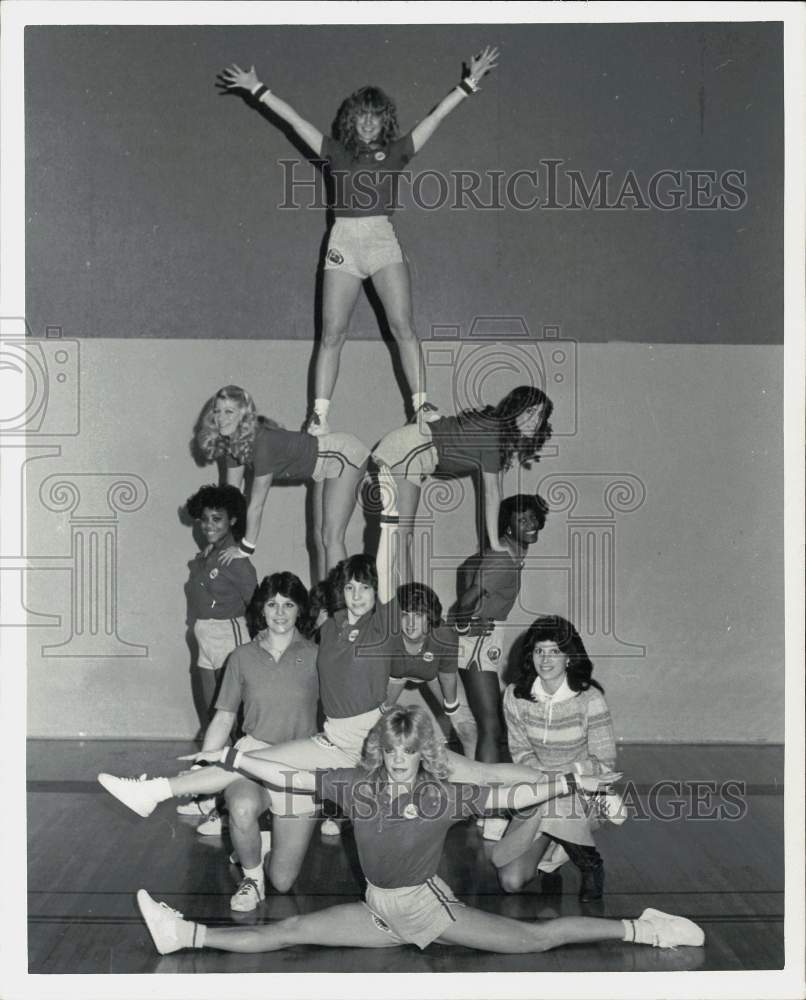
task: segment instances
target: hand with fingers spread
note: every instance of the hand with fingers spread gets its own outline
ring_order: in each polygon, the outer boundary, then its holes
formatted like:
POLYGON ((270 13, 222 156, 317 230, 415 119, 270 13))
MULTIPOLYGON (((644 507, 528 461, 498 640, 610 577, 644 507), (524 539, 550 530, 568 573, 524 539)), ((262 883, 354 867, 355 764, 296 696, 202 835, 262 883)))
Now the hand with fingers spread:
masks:
POLYGON ((473 84, 476 84, 489 72, 496 67, 499 51, 497 47, 493 46, 486 46, 482 52, 475 56, 471 57, 469 65, 469 76, 473 84))
POLYGON ((258 84, 259 80, 253 64, 248 71, 243 70, 237 64, 233 64, 221 72, 218 78, 222 86, 229 90, 234 90, 239 89, 251 92, 258 84))

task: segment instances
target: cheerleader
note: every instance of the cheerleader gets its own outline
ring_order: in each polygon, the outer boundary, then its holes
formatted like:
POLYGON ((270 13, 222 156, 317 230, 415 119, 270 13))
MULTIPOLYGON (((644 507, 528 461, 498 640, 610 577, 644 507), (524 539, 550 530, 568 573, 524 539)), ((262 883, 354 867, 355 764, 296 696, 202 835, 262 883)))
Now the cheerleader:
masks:
POLYGON ((207 948, 246 953, 274 951, 300 944, 381 948, 413 943, 422 950, 433 942, 504 953, 543 952, 565 944, 608 940, 666 948, 703 945, 704 932, 690 920, 647 908, 636 920, 567 917, 541 921, 521 921, 470 907, 459 901, 437 872, 447 832, 454 823, 492 808, 522 808, 574 795, 577 788, 593 793, 618 776, 613 774, 533 775, 529 783, 476 785, 455 784, 443 747, 425 710, 414 707, 396 709, 375 723, 357 766, 316 771, 296 769, 271 759, 272 749, 248 754, 233 748, 193 755, 229 770, 274 784, 288 782, 294 793, 304 792, 337 802, 352 819, 360 864, 367 880, 365 900, 333 906, 317 912, 248 927, 214 927, 187 920, 165 904, 157 903, 144 889, 137 892, 137 904, 157 949, 162 955, 185 948, 207 948))
POLYGON ((448 114, 479 89, 479 81, 496 65, 498 49, 489 47, 469 60, 469 72, 412 131, 399 138, 395 104, 376 86, 364 86, 344 100, 338 112, 335 136, 325 136, 259 80, 253 67, 246 72, 235 64, 221 72, 218 80, 226 90, 239 91, 258 106, 264 106, 289 125, 314 154, 326 162, 332 182, 333 198, 330 208, 336 221, 329 234, 323 277, 322 334, 315 366, 315 401, 307 431, 314 435, 328 434, 328 411, 338 374, 341 353, 351 315, 363 281, 371 279, 398 347, 402 368, 412 395, 412 409, 427 418, 429 408, 426 399, 419 346, 414 329, 409 270, 390 219, 397 204, 397 176, 422 148, 448 114))
POLYGON ((369 453, 367 447, 354 435, 342 432, 328 433, 314 440, 306 433, 287 431, 271 420, 258 416, 253 399, 243 388, 231 385, 222 388, 205 403, 196 431, 195 441, 198 452, 207 462, 224 461, 228 483, 242 489, 246 467, 252 468, 253 478, 247 509, 245 534, 239 545, 233 545, 222 552, 220 560, 224 563, 253 554, 258 542, 265 503, 273 481, 312 481, 324 485, 315 495, 321 499, 322 511, 314 520, 321 525, 321 543, 326 565, 317 567, 320 574, 324 574, 345 558, 345 532, 354 509, 369 453))

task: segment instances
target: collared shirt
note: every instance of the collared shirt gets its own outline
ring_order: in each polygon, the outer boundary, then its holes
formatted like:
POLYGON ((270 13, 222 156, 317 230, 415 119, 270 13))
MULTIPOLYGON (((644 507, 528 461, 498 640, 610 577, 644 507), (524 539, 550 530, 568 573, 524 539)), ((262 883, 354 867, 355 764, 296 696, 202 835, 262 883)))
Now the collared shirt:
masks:
MULTIPOLYGON (((313 474, 318 456, 318 439, 307 433, 290 431, 260 423, 256 430, 253 446, 251 464, 255 476, 270 474, 276 479, 285 479, 295 481, 304 481, 310 479, 313 474)), ((243 463, 227 454, 226 461, 227 467, 240 467, 243 463)))
POLYGON ((459 568, 459 604, 463 594, 472 587, 477 588, 481 597, 473 611, 473 616, 483 620, 506 621, 520 593, 523 561, 514 559, 508 551, 496 551, 489 549, 470 557, 459 568))
POLYGON ((257 587, 257 577, 255 569, 249 558, 238 558, 225 565, 219 561, 220 552, 236 543, 232 535, 228 534, 224 539, 200 552, 191 562, 188 589, 188 603, 191 620, 206 619, 225 620, 242 616, 257 587))
POLYGON ((244 707, 243 732, 267 743, 277 744, 310 736, 317 732, 318 679, 316 666, 317 648, 314 643, 297 635, 277 661, 261 644, 262 632, 253 641, 234 650, 229 656, 215 708, 236 713, 242 702, 244 707))
POLYGON ((458 669, 458 639, 454 630, 446 626, 439 626, 425 636, 421 649, 416 653, 408 653, 402 635, 399 631, 391 637, 387 645, 391 677, 411 680, 418 683, 429 681, 441 674, 456 673, 458 669))
POLYGON ((395 888, 418 885, 436 874, 447 833, 452 825, 469 817, 482 814, 490 792, 490 787, 455 783, 421 776, 412 793, 403 793, 394 798, 390 797, 385 785, 370 779, 361 768, 339 768, 316 772, 317 796, 337 803, 352 822, 361 867, 368 881, 380 888, 395 888))
POLYGON ((437 472, 449 475, 462 475, 481 472, 496 473, 502 469, 500 449, 501 423, 499 419, 481 411, 469 411, 456 416, 445 416, 427 424, 438 455, 437 472))
POLYGON ((408 133, 385 146, 378 145, 362 148, 355 158, 341 143, 329 136, 324 137, 321 154, 328 164, 334 195, 332 207, 334 217, 367 217, 393 214, 397 201, 398 174, 415 155, 412 135, 408 133))
POLYGON ((321 625, 319 652, 317 663, 322 704, 327 718, 350 718, 376 709, 384 701, 389 677, 389 661, 384 648, 392 631, 393 601, 386 605, 378 605, 353 624, 349 623, 346 610, 339 611, 321 625))

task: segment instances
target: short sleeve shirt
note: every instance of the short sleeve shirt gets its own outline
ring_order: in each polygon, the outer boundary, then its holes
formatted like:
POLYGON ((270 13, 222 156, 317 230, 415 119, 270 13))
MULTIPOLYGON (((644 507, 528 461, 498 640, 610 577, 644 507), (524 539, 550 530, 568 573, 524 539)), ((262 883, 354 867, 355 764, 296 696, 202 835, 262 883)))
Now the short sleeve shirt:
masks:
POLYGON ((501 471, 502 465, 500 454, 500 421, 477 410, 456 416, 445 416, 428 424, 438 456, 437 472, 452 475, 462 475, 481 472, 496 473, 501 471))
POLYGON ((487 550, 481 554, 470 557, 459 569, 460 587, 460 595, 475 584, 481 592, 481 600, 474 612, 474 616, 487 620, 506 621, 518 597, 521 587, 522 564, 511 557, 510 552, 487 550))
POLYGON ((234 559, 227 566, 219 561, 219 554, 228 546, 236 544, 230 535, 207 551, 199 552, 190 564, 188 595, 189 612, 193 620, 202 619, 226 620, 243 616, 247 606, 257 586, 257 577, 255 569, 249 558, 234 559))
MULTIPOLYGON (((270 474, 276 479, 283 479, 299 481, 310 479, 313 474, 318 456, 318 442, 314 436, 301 432, 294 432, 259 424, 256 431, 251 462, 255 476, 270 474)), ((237 467, 243 463, 228 455, 225 462, 228 467, 237 467)))
POLYGON ((392 632, 396 600, 386 605, 380 605, 351 625, 344 610, 339 611, 321 625, 318 664, 321 698, 325 715, 329 718, 350 718, 376 709, 385 699, 389 676, 389 662, 386 653, 386 644, 392 632))
POLYGON ((447 834, 452 825, 469 817, 483 814, 490 791, 490 787, 421 778, 411 794, 403 794, 392 800, 361 768, 340 768, 316 771, 316 791, 319 798, 336 802, 352 822, 361 867, 368 881, 379 888, 394 888, 419 885, 436 874, 447 834))
POLYGON ((250 643, 240 646, 230 654, 216 702, 217 709, 236 713, 242 703, 244 707, 243 729, 245 733, 269 744, 277 744, 314 735, 317 731, 318 679, 316 665, 317 647, 309 641, 298 636, 277 661, 261 646, 260 635, 250 643))
POLYGON ((426 636, 421 649, 418 653, 412 654, 407 651, 399 630, 390 639, 387 646, 391 677, 410 680, 419 683, 429 681, 441 674, 456 673, 458 668, 458 641, 454 630, 445 626, 439 626, 426 636))
POLYGON ((321 155, 326 160, 334 188, 332 209, 335 217, 365 217, 383 215, 391 216, 397 206, 399 171, 415 156, 412 135, 408 134, 384 146, 371 146, 361 150, 356 158, 338 141, 328 136, 324 138, 321 155))

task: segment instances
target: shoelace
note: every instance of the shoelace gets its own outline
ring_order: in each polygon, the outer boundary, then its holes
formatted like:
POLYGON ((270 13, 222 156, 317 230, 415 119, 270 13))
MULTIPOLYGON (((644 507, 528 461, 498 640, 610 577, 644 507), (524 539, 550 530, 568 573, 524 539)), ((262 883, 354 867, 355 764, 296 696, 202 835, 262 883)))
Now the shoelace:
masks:
POLYGON ((162 908, 180 919, 184 919, 183 914, 177 910, 171 907, 163 901, 158 904, 162 908))
POLYGON ((260 894, 258 886, 255 880, 249 877, 243 877, 236 892, 236 896, 247 896, 252 888, 259 899, 260 894))

